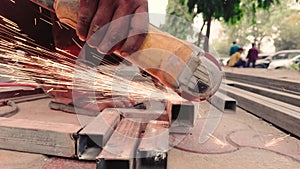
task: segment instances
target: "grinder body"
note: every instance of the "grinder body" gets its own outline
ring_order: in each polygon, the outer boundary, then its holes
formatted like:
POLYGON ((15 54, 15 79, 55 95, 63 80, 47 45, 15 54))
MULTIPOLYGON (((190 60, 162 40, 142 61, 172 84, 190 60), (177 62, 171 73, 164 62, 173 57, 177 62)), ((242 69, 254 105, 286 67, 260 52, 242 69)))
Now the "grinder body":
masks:
MULTIPOLYGON (((136 53, 124 58, 134 64, 135 64, 159 80, 163 84, 171 88, 184 98, 188 100, 206 100, 218 90, 222 78, 221 69, 216 60, 203 51, 198 48, 167 33, 161 31, 149 24, 147 35, 142 45, 136 53)), ((61 22, 75 29, 77 23, 80 0, 54 0, 53 5, 54 11, 61 22)), ((31 0, 36 3, 42 3, 38 0, 31 0)), ((118 51, 113 52, 122 57, 118 51)), ((51 2, 43 5, 52 5, 51 2)))

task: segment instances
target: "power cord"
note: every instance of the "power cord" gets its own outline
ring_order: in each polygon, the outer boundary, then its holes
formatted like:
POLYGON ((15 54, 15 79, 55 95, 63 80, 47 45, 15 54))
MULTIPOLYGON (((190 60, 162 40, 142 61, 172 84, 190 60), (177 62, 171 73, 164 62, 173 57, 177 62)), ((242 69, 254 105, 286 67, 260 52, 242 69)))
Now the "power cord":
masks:
POLYGON ((15 102, 8 100, 2 102, 2 106, 10 106, 11 108, 10 110, 2 113, 0 113, 0 117, 9 117, 17 113, 18 111, 18 107, 15 103, 15 102))

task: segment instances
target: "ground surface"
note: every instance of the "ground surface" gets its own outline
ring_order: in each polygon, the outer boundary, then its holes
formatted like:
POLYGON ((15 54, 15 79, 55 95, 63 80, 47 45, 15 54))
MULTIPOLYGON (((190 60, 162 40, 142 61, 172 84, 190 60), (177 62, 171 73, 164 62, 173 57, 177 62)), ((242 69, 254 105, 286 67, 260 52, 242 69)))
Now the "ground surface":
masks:
MULTIPOLYGON (((211 107, 206 103, 198 104, 196 126, 192 131, 192 134, 184 138, 182 143, 179 144, 174 148, 170 150, 168 158, 168 169, 269 169, 300 169, 300 140, 291 136, 275 127, 243 110, 238 108, 236 112, 229 111, 217 115, 211 112, 211 107), (203 137, 207 131, 214 131, 210 137, 203 137), (203 143, 199 142, 200 134, 202 139, 203 143)), ((45 156, 45 155, 25 153, 5 150, 0 150, 0 169, 22 169, 26 168, 35 169, 92 169, 96 168, 94 162, 80 162, 75 160, 69 159, 45 156)), ((89 118, 79 118, 75 115, 49 110, 48 105, 50 98, 28 103, 19 104, 20 112, 11 118, 18 118, 45 121, 62 122, 76 124, 83 124, 89 121, 89 118)), ((300 81, 300 76, 298 72, 275 71, 276 73, 268 70, 234 69, 229 68, 225 70, 249 74, 261 75, 300 81)), ((4 110, 0 108, 0 111, 4 110)))
MULTIPOLYGON (((194 139, 194 141, 188 142, 184 141, 175 148, 171 149, 168 158, 168 169, 175 169, 221 168, 230 169, 243 168, 250 169, 254 168, 259 169, 269 169, 278 168, 293 169, 300 168, 300 140, 290 136, 262 120, 240 109, 235 112, 228 111, 221 115, 216 125, 211 124, 216 127, 213 133, 214 137, 220 140, 222 144, 218 143, 216 139, 209 138, 205 142, 201 144, 197 141, 199 132, 204 132, 200 127, 203 122, 209 122, 208 119, 217 117, 209 117, 210 106, 205 103, 201 103, 199 107, 196 124, 193 134, 185 139, 194 139), (264 146, 273 139, 285 137, 283 140, 269 147, 264 146), (188 152, 192 149, 200 152, 198 153, 188 152), (189 151, 181 151, 186 148, 189 151)), ((44 156, 45 155, 23 153, 3 150, 0 150, 0 169, 14 169, 29 168, 38 169, 43 168, 60 169, 95 168, 95 163, 91 162, 79 162, 75 160, 44 156)), ((77 117, 71 114, 57 112, 55 111, 41 112, 37 111, 47 108, 48 99, 32 102, 33 107, 24 108, 24 104, 19 106, 22 111, 13 118, 28 118, 36 120, 42 120, 47 118, 47 114, 51 114, 51 121, 59 122, 63 121, 67 123, 78 123, 77 117)))
POLYGON ((257 69, 249 68, 238 68, 224 67, 224 71, 227 72, 237 73, 241 74, 257 76, 262 77, 267 77, 277 79, 285 79, 295 81, 299 81, 300 83, 300 73, 299 71, 295 71, 280 69, 275 70, 263 69, 255 68, 257 69))

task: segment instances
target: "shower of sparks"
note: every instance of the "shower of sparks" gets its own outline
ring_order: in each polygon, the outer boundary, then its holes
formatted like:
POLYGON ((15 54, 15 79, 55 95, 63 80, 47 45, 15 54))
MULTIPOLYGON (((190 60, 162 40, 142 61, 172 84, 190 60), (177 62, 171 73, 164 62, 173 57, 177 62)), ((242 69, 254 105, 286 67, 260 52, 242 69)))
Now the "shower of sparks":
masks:
POLYGON ((214 143, 223 147, 227 146, 228 144, 227 143, 222 141, 213 135, 211 134, 209 134, 209 136, 214 142, 214 143))
POLYGON ((39 19, 41 20, 48 24, 52 26, 54 24, 42 18, 39 19))
POLYGON ((73 38, 72 37, 72 41, 80 48, 82 48, 80 44, 73 38))
POLYGON ((91 67, 83 63, 77 61, 77 57, 65 51, 59 49, 55 52, 50 51, 38 46, 35 42, 26 35, 22 34, 20 28, 19 30, 18 25, 0 15, 0 72, 2 77, 8 77, 18 82, 31 81, 39 82, 43 86, 48 88, 48 92, 66 92, 71 89, 73 90, 85 92, 98 92, 102 94, 102 96, 124 96, 136 100, 143 100, 147 99, 158 100, 168 99, 169 100, 182 101, 183 99, 175 93, 155 87, 151 81, 145 77, 145 81, 134 81, 117 75, 118 72, 116 67, 108 64, 103 66, 95 67, 91 67))
POLYGON ((276 138, 274 138, 270 141, 265 144, 266 147, 269 147, 277 145, 278 143, 282 141, 286 138, 290 136, 291 135, 287 135, 282 137, 276 138))

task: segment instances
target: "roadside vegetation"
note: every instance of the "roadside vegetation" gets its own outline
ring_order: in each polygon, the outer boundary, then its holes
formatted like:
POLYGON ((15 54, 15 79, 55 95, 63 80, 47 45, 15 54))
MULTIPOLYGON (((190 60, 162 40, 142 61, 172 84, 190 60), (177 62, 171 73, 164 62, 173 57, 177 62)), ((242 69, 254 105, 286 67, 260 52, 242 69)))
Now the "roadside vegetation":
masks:
POLYGON ((300 49, 300 4, 298 0, 215 0, 208 1, 196 0, 170 0, 166 11, 169 16, 165 24, 161 26, 163 30, 167 31, 172 34, 184 40, 192 39, 196 45, 207 51, 209 50, 209 40, 220 56, 227 56, 228 50, 232 41, 237 41, 242 46, 250 46, 254 41, 263 54, 264 53, 263 48, 265 44, 274 44, 276 51, 291 49, 300 49), (212 22, 217 21, 222 24, 221 25, 219 38, 210 40, 210 36, 216 32, 211 32, 212 22), (200 29, 198 30, 192 29, 190 22, 195 24, 194 20, 200 17, 203 21, 197 25, 200 29))
MULTIPOLYGON (((228 57, 228 51, 233 41, 237 41, 239 45, 244 47, 245 49, 250 48, 251 43, 255 43, 260 51, 260 53, 270 53, 282 50, 300 49, 300 4, 299 0, 212 0, 208 1, 196 0, 169 0, 167 11, 168 16, 165 24, 161 25, 161 29, 168 32, 181 39, 191 41, 197 46, 212 53, 217 52, 219 57, 228 57), (210 39, 211 35, 217 32, 211 32, 211 28, 216 21, 221 25, 218 34, 218 38, 210 39), (199 17, 203 21, 199 22, 199 17), (194 30, 196 26, 198 30, 194 30)), ((299 70, 299 64, 295 64, 290 68, 294 70, 299 70)))

